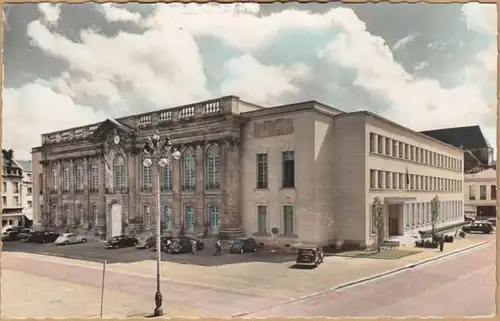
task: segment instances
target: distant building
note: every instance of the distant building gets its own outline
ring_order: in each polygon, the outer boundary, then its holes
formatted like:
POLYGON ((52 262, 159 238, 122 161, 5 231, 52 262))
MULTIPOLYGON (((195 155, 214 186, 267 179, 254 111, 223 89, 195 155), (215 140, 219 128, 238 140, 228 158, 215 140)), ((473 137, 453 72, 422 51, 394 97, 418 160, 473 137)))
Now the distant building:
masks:
POLYGON ((493 159, 494 153, 493 149, 486 139, 481 130, 480 126, 476 125, 472 126, 460 127, 424 131, 420 132, 424 134, 453 146, 464 149, 464 172, 467 173, 471 171, 478 171, 492 167, 496 167, 496 163, 493 159))
POLYGON ((16 160, 17 164, 22 168, 23 172, 23 177, 21 187, 21 204, 23 208, 22 212, 27 220, 27 225, 31 225, 33 218, 33 183, 32 164, 31 160, 16 160))
POLYGON ((23 170, 15 160, 13 150, 2 150, 2 166, 3 164, 2 173, 2 227, 7 226, 20 226, 24 225, 25 221, 23 213, 22 198, 22 192, 21 188, 23 177, 23 170))
POLYGON ((464 191, 465 213, 471 215, 485 217, 496 217, 497 188, 496 175, 496 170, 492 168, 475 173, 465 175, 465 186, 464 191))
POLYGON ((441 201, 440 224, 451 225, 463 220, 463 150, 414 131, 369 112, 347 113, 314 101, 267 108, 243 101, 233 95, 223 98, 116 119, 41 135, 43 145, 32 149, 34 183, 34 225, 38 228, 68 229, 109 237, 133 231, 153 233, 156 224, 161 224, 164 233, 177 234, 182 230, 188 235, 210 238, 218 236, 230 238, 244 235, 253 237, 259 242, 281 246, 297 244, 372 244, 376 238, 371 207, 375 196, 383 201, 387 237, 410 237, 420 230, 431 230, 431 201, 437 194, 441 201), (182 158, 161 169, 143 166, 144 156, 142 146, 157 129, 163 137, 170 135, 173 144, 181 153, 182 158), (161 213, 161 222, 156 222, 157 204, 161 213), (156 180, 158 169, 160 176, 159 187, 156 180), (156 191, 160 191, 160 200, 156 200, 156 191))

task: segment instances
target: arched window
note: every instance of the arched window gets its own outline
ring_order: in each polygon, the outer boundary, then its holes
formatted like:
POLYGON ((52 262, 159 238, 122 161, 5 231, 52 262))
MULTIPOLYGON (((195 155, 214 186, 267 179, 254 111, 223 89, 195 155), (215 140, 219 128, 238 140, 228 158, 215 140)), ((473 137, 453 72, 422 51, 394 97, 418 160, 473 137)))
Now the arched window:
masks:
POLYGON ((210 204, 209 206, 208 204, 208 216, 210 220, 211 232, 213 234, 217 234, 219 233, 220 225, 220 215, 218 206, 214 204, 210 204))
POLYGON ((96 159, 93 159, 90 163, 90 170, 89 174, 90 180, 90 192, 93 193, 97 193, 99 188, 99 172, 98 163, 96 159))
POLYGON ((195 161, 194 154, 192 150, 187 150, 184 155, 183 158, 183 190, 194 190, 195 186, 195 177, 196 173, 195 166, 195 161))
POLYGON ((161 169, 161 191, 171 191, 172 189, 172 166, 170 162, 168 165, 162 168, 161 169))
POLYGON ((63 190, 64 192, 68 192, 70 189, 71 172, 69 163, 65 163, 63 169, 63 190))
POLYGON ((143 219, 144 229, 149 230, 152 228, 152 216, 151 209, 150 205, 144 205, 143 210, 143 219))
MULTIPOLYGON (((141 172, 141 191, 146 192, 151 192, 152 188, 152 166, 148 167, 144 166, 141 162, 142 171, 141 172)), ((145 158, 147 157, 143 157, 143 161, 145 158)))
POLYGON ((57 165, 53 165, 51 171, 51 188, 50 186, 51 192, 56 192, 58 188, 58 180, 57 169, 57 165))
POLYGON ((79 192, 83 192, 84 186, 84 171, 83 162, 79 161, 76 165, 76 191, 79 192))
POLYGON ((83 205, 80 203, 77 204, 77 209, 74 216, 74 224, 76 225, 80 225, 83 221, 83 205))
POLYGON ((206 188, 207 190, 220 189, 220 162, 221 164, 220 150, 217 146, 213 146, 208 149, 205 159, 205 172, 206 188))
POLYGON ((114 187, 116 188, 120 188, 125 187, 125 169, 124 158, 120 155, 115 158, 114 163, 114 187))
POLYGON ((169 231, 172 230, 172 223, 171 206, 169 205, 165 205, 163 206, 164 220, 164 229, 165 231, 169 231))

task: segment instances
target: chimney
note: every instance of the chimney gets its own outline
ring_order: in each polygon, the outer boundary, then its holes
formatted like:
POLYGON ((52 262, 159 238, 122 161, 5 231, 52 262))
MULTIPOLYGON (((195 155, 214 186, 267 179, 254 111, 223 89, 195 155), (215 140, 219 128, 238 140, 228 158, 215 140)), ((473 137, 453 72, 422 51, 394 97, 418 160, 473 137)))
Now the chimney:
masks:
POLYGON ((14 158, 14 151, 11 149, 9 149, 8 152, 8 157, 13 160, 14 158))

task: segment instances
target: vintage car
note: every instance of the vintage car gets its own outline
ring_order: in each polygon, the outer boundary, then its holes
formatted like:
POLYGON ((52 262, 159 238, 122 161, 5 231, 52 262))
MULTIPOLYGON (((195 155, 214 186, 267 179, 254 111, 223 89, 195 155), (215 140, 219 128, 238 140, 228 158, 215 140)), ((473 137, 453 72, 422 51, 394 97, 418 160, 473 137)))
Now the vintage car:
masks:
POLYGON ((182 236, 184 237, 173 238, 170 247, 165 247, 164 249, 166 253, 172 254, 176 254, 191 253, 192 251, 192 241, 194 240, 196 243, 196 249, 199 251, 204 249, 204 242, 195 239, 190 237, 182 236))
POLYGON ((493 225, 489 222, 483 221, 477 221, 473 223, 466 225, 462 227, 462 231, 467 232, 465 233, 478 232, 482 232, 483 234, 487 234, 492 233, 493 229, 493 225))
POLYGON ((137 244, 135 246, 136 249, 147 249, 151 248, 156 245, 156 239, 154 236, 150 236, 146 238, 139 239, 137 244))
POLYGON ((61 235, 53 242, 57 245, 65 245, 82 243, 86 243, 87 241, 86 237, 79 236, 73 233, 66 233, 61 235))
POLYGON ((320 249, 310 247, 312 248, 300 248, 298 251, 296 261, 296 265, 299 266, 305 266, 318 267, 319 264, 323 262, 323 258, 324 254, 320 249))
POLYGON ((133 247, 139 243, 138 239, 128 236, 124 235, 120 235, 122 236, 116 236, 114 237, 110 240, 105 243, 105 247, 110 249, 112 248, 117 249, 115 248, 133 247))
POLYGON ((486 221, 490 223, 491 223, 493 227, 496 227, 497 219, 495 218, 490 218, 486 221))
POLYGON ((237 253, 242 254, 246 252, 257 252, 259 247, 254 238, 241 238, 231 243, 229 249, 230 253, 237 253))

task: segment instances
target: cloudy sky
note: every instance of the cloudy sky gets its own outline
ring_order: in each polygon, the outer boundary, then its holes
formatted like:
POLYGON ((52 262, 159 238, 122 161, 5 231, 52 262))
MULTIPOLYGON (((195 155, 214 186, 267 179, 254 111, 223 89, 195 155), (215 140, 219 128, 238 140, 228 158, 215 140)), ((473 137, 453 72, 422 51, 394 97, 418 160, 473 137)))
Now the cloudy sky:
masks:
POLYGON ((40 145, 40 134, 114 117, 160 109, 231 94, 248 101, 267 106, 307 100, 317 100, 345 111, 367 109, 417 130, 480 124, 490 143, 495 145, 496 77, 496 7, 492 5, 474 3, 441 5, 423 4, 313 4, 229 5, 131 4, 119 5, 90 3, 53 5, 45 4, 7 4, 4 38, 4 148, 14 148, 19 158, 29 158, 30 147, 40 145))

